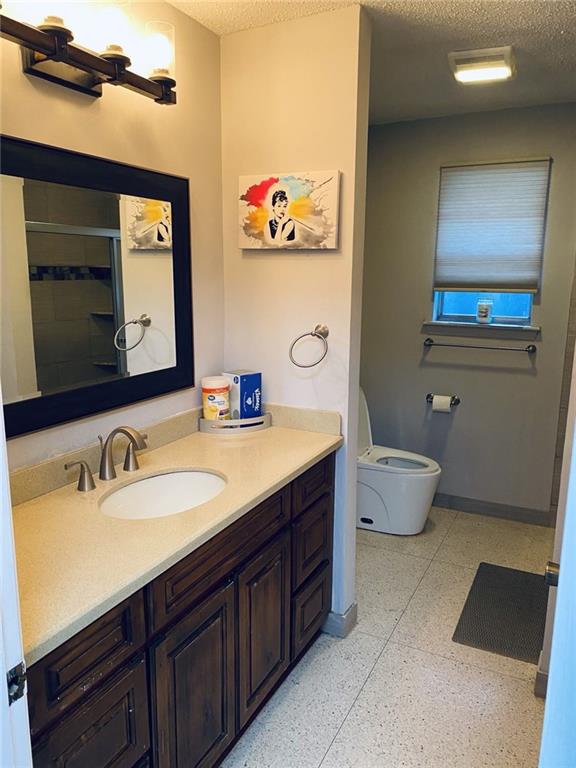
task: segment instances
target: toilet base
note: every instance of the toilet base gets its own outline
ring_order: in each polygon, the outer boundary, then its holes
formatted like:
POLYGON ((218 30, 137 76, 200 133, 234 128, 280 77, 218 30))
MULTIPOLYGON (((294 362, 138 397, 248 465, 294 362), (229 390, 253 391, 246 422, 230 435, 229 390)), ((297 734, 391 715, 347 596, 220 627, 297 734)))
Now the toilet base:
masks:
POLYGON ((421 532, 424 528, 440 478, 441 471, 420 475, 403 476, 391 475, 374 470, 359 467, 357 486, 357 528, 398 535, 415 535, 421 532))

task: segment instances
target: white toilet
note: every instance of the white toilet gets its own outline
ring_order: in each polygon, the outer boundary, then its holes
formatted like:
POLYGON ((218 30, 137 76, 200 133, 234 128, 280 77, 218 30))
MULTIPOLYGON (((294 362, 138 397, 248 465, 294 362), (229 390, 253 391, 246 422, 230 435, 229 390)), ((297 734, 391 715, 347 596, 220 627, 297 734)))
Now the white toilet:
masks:
POLYGON ((440 465, 432 459, 416 454, 396 449, 373 445, 368 407, 364 393, 360 388, 358 438, 357 517, 357 527, 390 534, 411 535, 420 533, 424 528, 439 481, 441 473, 440 465))

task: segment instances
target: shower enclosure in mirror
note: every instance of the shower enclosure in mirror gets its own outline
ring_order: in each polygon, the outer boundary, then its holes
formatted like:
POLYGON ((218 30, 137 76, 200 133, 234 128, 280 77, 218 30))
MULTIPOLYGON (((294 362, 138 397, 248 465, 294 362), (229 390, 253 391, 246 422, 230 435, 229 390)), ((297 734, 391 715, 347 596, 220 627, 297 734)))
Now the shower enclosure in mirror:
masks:
POLYGON ((188 180, 6 137, 2 141, 2 173, 0 180, 1 249, 0 254, 0 365, 7 432, 14 435, 192 385, 192 331, 188 194, 188 180))

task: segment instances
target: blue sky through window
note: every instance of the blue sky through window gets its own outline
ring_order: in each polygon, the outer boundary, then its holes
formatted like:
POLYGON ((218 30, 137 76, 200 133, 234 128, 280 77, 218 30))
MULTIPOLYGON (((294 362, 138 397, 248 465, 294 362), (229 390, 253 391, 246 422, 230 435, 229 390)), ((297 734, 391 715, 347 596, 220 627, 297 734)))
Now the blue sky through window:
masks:
POLYGON ((493 322, 503 322, 523 324, 528 324, 531 318, 532 300, 532 293, 513 293, 458 291, 435 291, 434 316, 435 320, 476 322, 476 313, 478 300, 482 298, 489 299, 493 302, 493 322))

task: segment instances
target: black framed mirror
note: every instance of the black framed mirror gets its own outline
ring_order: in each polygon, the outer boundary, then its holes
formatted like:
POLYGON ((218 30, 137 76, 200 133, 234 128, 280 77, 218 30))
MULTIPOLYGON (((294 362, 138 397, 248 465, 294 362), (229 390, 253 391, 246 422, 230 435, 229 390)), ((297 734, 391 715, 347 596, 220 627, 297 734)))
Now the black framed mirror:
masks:
POLYGON ((189 180, 11 137, 1 137, 0 214, 0 366, 7 437, 12 437, 194 385, 189 200, 189 180))

